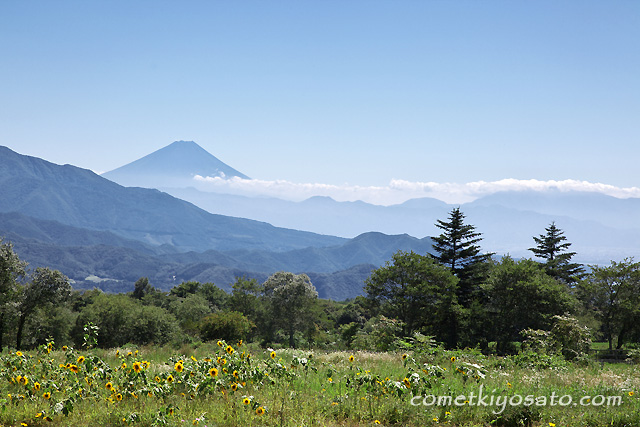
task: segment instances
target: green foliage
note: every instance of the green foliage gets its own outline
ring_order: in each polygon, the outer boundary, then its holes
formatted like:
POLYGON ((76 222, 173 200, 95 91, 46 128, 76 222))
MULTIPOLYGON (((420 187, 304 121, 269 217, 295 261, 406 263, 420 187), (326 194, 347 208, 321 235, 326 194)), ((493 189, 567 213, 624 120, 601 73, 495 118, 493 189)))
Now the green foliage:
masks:
POLYGON ((151 286, 147 277, 142 277, 135 282, 132 297, 137 299, 141 299, 153 289, 151 286))
POLYGON ((550 331, 527 329, 521 332, 524 339, 522 346, 522 350, 529 351, 528 350, 543 354, 560 354, 567 360, 573 360, 586 357, 591 346, 591 334, 589 329, 581 325, 578 320, 573 317, 564 315, 553 316, 553 326, 550 331))
POLYGON ((145 306, 124 295, 115 295, 99 294, 92 299, 91 303, 84 307, 78 316, 73 333, 77 346, 83 345, 84 325, 92 323, 99 328, 98 341, 98 346, 104 348, 121 346, 127 343, 145 344, 152 343, 164 344, 168 342, 174 338, 178 332, 179 328, 176 318, 164 308, 153 306, 145 306))
POLYGON ((402 337, 404 326, 401 321, 394 319, 390 319, 381 315, 381 316, 372 318, 366 323, 362 329, 357 332, 352 340, 352 347, 355 349, 365 350, 370 349, 378 351, 385 351, 392 350, 398 338, 402 337))
POLYGON ((464 223, 465 215, 457 208, 452 209, 447 222, 438 219, 435 226, 443 231, 439 236, 433 237, 434 242, 433 247, 436 252, 434 256, 439 262, 450 268, 451 272, 460 280, 457 292, 459 302, 465 307, 469 305, 475 296, 479 283, 484 279, 488 267, 487 262, 492 257, 491 253, 481 253, 481 249, 478 243, 482 240, 481 233, 475 231, 475 226, 464 223))
POLYGON ((374 270, 365 283, 365 290, 367 297, 380 313, 387 317, 402 321, 402 336, 411 336, 415 330, 435 336, 439 341, 445 342, 450 346, 455 346, 457 342, 457 325, 460 309, 456 297, 457 280, 448 269, 429 256, 424 256, 410 252, 398 251, 386 265, 374 270))
POLYGON ((490 321, 490 341, 498 341, 498 351, 505 351, 509 342, 522 340, 520 332, 528 328, 535 329, 550 330, 553 323, 553 316, 571 312, 576 302, 570 294, 566 285, 550 277, 540 268, 538 263, 528 259, 515 261, 509 257, 503 257, 500 263, 495 264, 486 283, 483 287, 488 300, 486 307, 490 321))
POLYGON ((545 259, 545 268, 548 274, 553 277, 568 283, 575 283, 585 274, 582 265, 576 263, 572 263, 571 258, 577 253, 566 251, 572 245, 567 241, 563 231, 556 227, 555 222, 552 222, 546 229, 546 234, 533 238, 536 243, 536 247, 529 248, 537 257, 545 259))
POLYGON ((295 275, 289 272, 277 272, 268 278, 263 285, 265 298, 269 307, 269 313, 274 326, 280 327, 288 332, 290 347, 295 347, 294 335, 296 331, 304 331, 313 326, 312 308, 317 303, 317 291, 306 274, 295 275))
POLYGON ((19 312, 17 333, 16 334, 16 348, 21 349, 22 336, 25 323, 27 319, 37 308, 62 301, 69 297, 71 293, 71 287, 66 276, 56 270, 38 267, 35 271, 30 274, 30 281, 21 288, 17 304, 17 311, 19 312))
POLYGON ((200 321, 199 328, 200 335, 203 341, 224 340, 231 342, 235 341, 246 340, 250 335, 255 326, 248 318, 241 313, 236 311, 220 311, 215 313, 210 314, 200 321))
POLYGON ((613 349, 613 342, 617 337, 617 348, 621 348, 625 342, 630 341, 632 337, 640 338, 640 263, 635 262, 631 259, 626 259, 621 262, 612 261, 610 266, 593 266, 591 272, 578 286, 578 294, 581 300, 588 310, 594 313, 596 317, 601 323, 601 332, 609 344, 609 348, 613 349))
POLYGON ((198 328, 198 322, 211 312, 211 308, 209 303, 201 294, 192 293, 183 298, 178 298, 170 303, 170 311, 174 314, 182 329, 188 332, 195 332, 198 328))

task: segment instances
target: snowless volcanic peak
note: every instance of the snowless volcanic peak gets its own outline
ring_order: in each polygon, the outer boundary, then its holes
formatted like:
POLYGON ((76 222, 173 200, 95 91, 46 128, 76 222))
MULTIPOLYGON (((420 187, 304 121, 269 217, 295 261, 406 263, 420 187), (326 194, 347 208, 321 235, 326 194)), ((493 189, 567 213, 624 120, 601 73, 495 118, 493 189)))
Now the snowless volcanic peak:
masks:
POLYGON ((135 161, 102 175, 106 178, 126 186, 158 187, 162 186, 175 187, 182 187, 196 175, 214 177, 220 176, 224 178, 237 177, 249 179, 246 175, 229 166, 192 141, 176 141, 169 145, 135 161))

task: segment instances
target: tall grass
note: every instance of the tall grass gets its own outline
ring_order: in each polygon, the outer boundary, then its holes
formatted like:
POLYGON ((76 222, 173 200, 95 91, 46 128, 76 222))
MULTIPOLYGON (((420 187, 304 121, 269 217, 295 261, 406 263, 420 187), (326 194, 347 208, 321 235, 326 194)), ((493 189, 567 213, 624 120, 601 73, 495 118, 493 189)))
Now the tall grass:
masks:
POLYGON ((640 370, 636 365, 585 363, 579 366, 559 359, 533 355, 510 357, 486 357, 474 351, 446 351, 439 349, 421 353, 329 352, 282 349, 274 350, 223 342, 178 348, 152 347, 81 351, 44 346, 36 351, 6 354, 0 357, 0 424, 8 426, 122 426, 126 425, 147 426, 335 426, 348 427, 382 425, 415 426, 605 426, 640 426, 640 370), (621 396, 620 406, 568 405, 551 404, 551 396, 570 396, 574 403, 587 396, 596 399, 621 396), (516 405, 480 405, 468 400, 482 392, 493 398, 515 399, 519 396, 548 400, 516 405), (452 401, 444 405, 422 405, 428 402, 417 396, 451 396, 452 401), (464 396, 456 405, 453 399, 464 396))

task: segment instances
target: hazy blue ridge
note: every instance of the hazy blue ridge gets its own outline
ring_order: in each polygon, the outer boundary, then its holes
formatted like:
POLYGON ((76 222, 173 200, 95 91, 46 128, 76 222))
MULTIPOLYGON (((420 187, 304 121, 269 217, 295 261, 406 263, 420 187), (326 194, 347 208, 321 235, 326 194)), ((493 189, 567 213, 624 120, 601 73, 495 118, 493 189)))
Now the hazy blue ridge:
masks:
POLYGON ((53 220, 71 226, 111 232, 125 238, 138 240, 156 246, 168 244, 180 251, 218 249, 248 248, 283 251, 312 246, 329 246, 345 242, 343 238, 276 227, 264 222, 213 214, 184 201, 157 190, 142 188, 127 188, 101 177, 90 171, 68 165, 60 166, 36 158, 20 155, 5 147, 0 147, 0 212, 18 212, 35 218, 53 220))

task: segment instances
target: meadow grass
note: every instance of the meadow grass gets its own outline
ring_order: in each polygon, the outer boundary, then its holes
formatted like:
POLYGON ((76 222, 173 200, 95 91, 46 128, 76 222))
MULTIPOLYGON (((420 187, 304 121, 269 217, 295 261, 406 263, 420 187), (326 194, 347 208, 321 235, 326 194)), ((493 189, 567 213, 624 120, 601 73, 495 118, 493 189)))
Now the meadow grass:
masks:
POLYGON ((353 427, 380 425, 418 426, 557 426, 640 426, 640 367, 628 364, 606 364, 584 361, 579 365, 543 355, 523 355, 511 357, 486 357, 474 351, 446 351, 439 349, 417 353, 277 350, 220 342, 197 346, 128 348, 81 351, 49 345, 30 352, 11 352, 0 357, 0 426, 122 426, 126 425, 147 426, 330 426, 353 427), (415 396, 441 396, 443 405, 422 405, 431 402, 415 396), (620 404, 606 406, 606 398, 620 396, 620 404), (519 395, 538 400, 517 404, 519 395), (489 397, 482 406, 477 400, 479 392, 489 397), (550 404, 552 396, 556 397, 555 405, 550 404))

